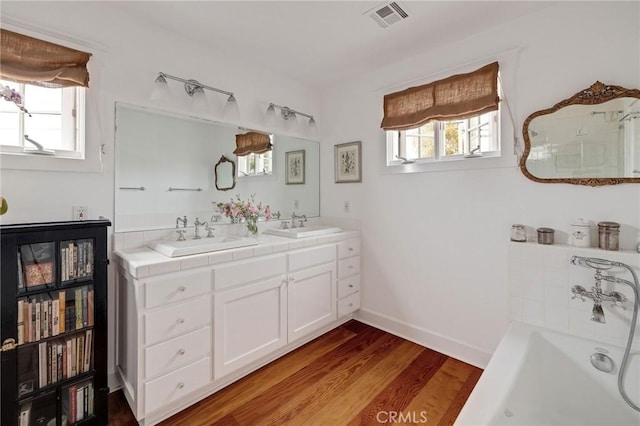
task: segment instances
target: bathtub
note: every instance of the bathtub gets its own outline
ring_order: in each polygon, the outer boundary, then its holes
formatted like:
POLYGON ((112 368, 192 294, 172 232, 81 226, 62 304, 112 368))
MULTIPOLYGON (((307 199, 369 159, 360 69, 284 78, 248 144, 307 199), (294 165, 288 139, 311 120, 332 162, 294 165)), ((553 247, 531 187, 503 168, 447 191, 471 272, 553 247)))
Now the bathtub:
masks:
MULTIPOLYGON (((624 348, 617 347, 517 322, 512 322, 477 384, 456 420, 455 425, 585 425, 640 426, 640 414, 625 403, 617 390, 617 375, 624 348), (604 373, 591 366, 590 355, 597 351, 607 351, 615 365, 614 372, 604 373)), ((640 402, 640 352, 632 350, 625 380, 625 388, 632 401, 640 402)))

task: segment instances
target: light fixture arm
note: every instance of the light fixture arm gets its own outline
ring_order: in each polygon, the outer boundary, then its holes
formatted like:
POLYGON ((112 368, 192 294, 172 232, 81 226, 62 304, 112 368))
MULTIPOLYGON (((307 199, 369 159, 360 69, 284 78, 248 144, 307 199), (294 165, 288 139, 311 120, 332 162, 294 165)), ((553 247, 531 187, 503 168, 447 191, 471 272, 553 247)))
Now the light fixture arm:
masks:
POLYGON ((288 120, 290 116, 295 115, 300 115, 308 118, 315 121, 313 115, 310 115, 290 108, 286 106, 281 106, 270 102, 269 107, 272 107, 280 109, 282 118, 286 120, 288 120))
POLYGON ((195 80, 188 80, 178 77, 167 74, 163 72, 159 72, 159 76, 181 82, 185 84, 185 90, 192 96, 194 92, 198 87, 206 89, 230 96, 234 96, 234 93, 220 89, 205 85, 195 80))

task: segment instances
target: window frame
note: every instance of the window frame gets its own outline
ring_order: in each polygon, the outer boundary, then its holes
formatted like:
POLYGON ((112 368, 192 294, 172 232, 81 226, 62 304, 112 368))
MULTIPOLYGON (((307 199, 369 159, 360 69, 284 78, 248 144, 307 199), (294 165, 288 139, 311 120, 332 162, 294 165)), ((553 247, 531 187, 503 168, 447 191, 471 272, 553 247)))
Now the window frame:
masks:
MULTIPOLYGON (((48 147, 43 141, 37 140, 42 143, 45 149, 53 151, 55 153, 47 157, 85 160, 85 143, 86 131, 85 127, 86 111, 86 88, 82 87, 73 87, 65 92, 62 88, 56 90, 63 90, 61 108, 60 113, 62 122, 60 131, 63 144, 67 144, 64 140, 72 137, 73 150, 63 149, 55 149, 48 147)), ((25 113, 16 108, 16 114, 18 114, 18 145, 0 144, 0 155, 38 156, 39 154, 28 152, 24 150, 32 145, 24 140, 25 130, 25 113)), ((26 83, 11 83, 13 88, 23 95, 23 99, 26 103, 25 90, 26 83)), ((40 113, 34 110, 33 113, 40 113)), ((34 85, 28 86, 39 87, 34 85)))
POLYGON ((249 178, 269 177, 274 175, 274 162, 275 164, 274 145, 273 134, 269 134, 270 141, 272 148, 271 150, 259 154, 255 153, 250 153, 246 155, 242 156, 236 156, 236 161, 237 165, 236 170, 236 178, 241 180, 249 178), (262 172, 249 173, 248 174, 246 170, 248 166, 241 167, 241 162, 245 162, 248 164, 251 156, 257 157, 255 162, 263 162, 266 154, 270 154, 271 168, 269 173, 264 173, 264 167, 262 172))
POLYGON ((406 130, 397 130, 385 131, 387 146, 387 157, 386 159, 387 167, 394 166, 407 166, 410 164, 432 164, 452 161, 469 160, 473 160, 483 158, 493 158, 500 157, 502 152, 501 133, 501 107, 498 110, 470 117, 465 119, 444 121, 434 120, 429 122, 434 124, 434 154, 432 157, 416 158, 408 158, 406 155, 406 130), (481 151, 481 156, 468 157, 471 150, 470 143, 470 134, 473 130, 481 127, 480 123, 476 126, 470 127, 470 120, 475 117, 491 113, 492 117, 490 121, 491 129, 495 144, 497 149, 492 151, 481 151), (445 142, 444 133, 445 123, 453 121, 465 121, 467 124, 464 131, 465 139, 459 142, 463 149, 463 153, 448 155, 445 154, 445 142), (398 156, 406 158, 408 162, 395 157, 395 153, 394 144, 398 144, 397 148, 398 156))

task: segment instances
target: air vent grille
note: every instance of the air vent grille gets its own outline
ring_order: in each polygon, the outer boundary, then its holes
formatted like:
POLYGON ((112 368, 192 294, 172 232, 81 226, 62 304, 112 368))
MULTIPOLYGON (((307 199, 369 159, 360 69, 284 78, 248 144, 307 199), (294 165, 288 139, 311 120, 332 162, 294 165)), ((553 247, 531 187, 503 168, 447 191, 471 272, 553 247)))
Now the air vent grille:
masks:
POLYGON ((402 20, 409 16, 407 12, 395 1, 382 4, 366 12, 365 13, 375 21, 380 27, 385 28, 402 20))

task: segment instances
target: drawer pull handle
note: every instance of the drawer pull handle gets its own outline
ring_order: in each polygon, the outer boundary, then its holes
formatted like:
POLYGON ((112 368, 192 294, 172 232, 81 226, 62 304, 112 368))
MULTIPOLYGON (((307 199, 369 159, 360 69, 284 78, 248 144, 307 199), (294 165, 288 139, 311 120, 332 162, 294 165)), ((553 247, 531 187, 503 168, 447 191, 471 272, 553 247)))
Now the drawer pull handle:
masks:
POLYGON ((182 347, 178 352, 179 355, 184 355, 186 352, 182 347))
POLYGON ((184 286, 180 286, 178 289, 179 292, 184 292, 186 289, 186 287, 184 286))
POLYGON ((355 250, 351 247, 347 250, 351 251, 355 250))
POLYGON ((348 286, 349 288, 353 288, 354 287, 353 284, 349 284, 348 286))
POLYGON ((178 389, 182 389, 184 388, 184 384, 183 382, 179 382, 177 386, 178 389))
POLYGON ((185 318, 180 318, 177 320, 177 324, 183 324, 185 320, 183 319, 185 318))

